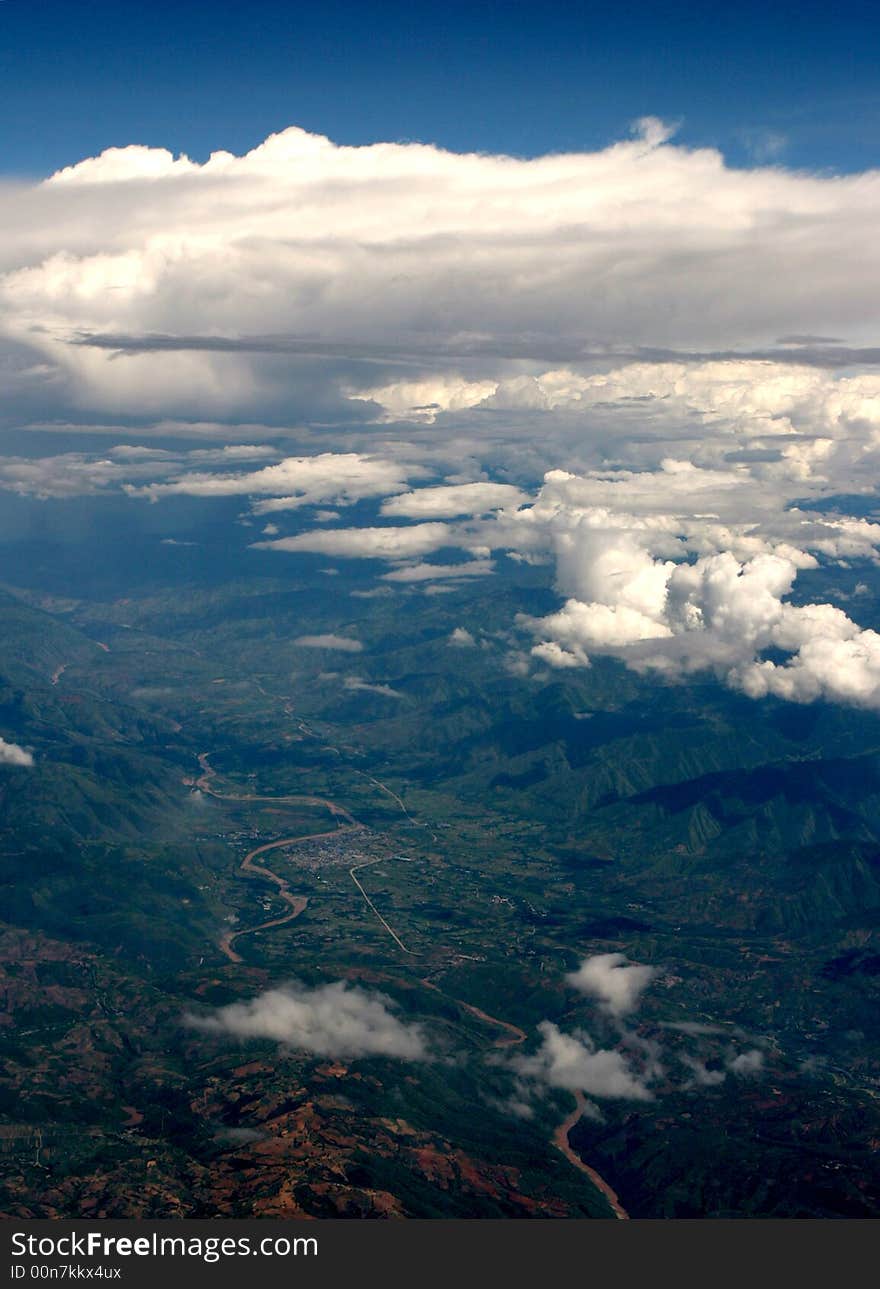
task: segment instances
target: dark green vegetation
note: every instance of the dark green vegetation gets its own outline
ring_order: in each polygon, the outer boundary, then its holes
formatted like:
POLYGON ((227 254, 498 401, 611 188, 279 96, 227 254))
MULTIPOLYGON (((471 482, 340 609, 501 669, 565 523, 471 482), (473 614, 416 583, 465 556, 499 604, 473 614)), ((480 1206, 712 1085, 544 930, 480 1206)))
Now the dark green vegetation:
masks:
MULTIPOLYGON (((200 546, 162 547, 158 533, 169 530, 134 506, 107 502, 103 522, 50 536, 66 503, 46 503, 48 533, 2 547, 0 611, 0 736, 34 750, 34 769, 0 765, 0 920, 6 1022, 0 1029, 0 1124, 19 1131, 5 1142, 2 1209, 17 1214, 322 1214, 446 1216, 605 1215, 605 1200, 554 1148, 551 1135, 573 1104, 562 1090, 533 1098, 531 1119, 511 1114, 512 1056, 537 1046, 536 1025, 546 1018, 610 1047, 620 1036, 563 978, 587 954, 620 951, 660 969, 633 1024, 662 1053, 652 1101, 602 1101, 603 1121, 581 1120, 571 1140, 635 1216, 880 1214, 877 999, 880 991, 880 723, 873 713, 741 699, 709 681, 665 688, 603 661, 584 671, 520 676, 507 670, 516 612, 540 613, 554 603, 546 570, 509 566, 487 583, 433 596, 377 582, 378 565, 321 572, 326 560, 226 549, 231 529, 183 528, 200 546), (434 1061, 310 1058, 263 1040, 237 1045, 185 1027, 181 1016, 243 999, 292 977, 313 985, 345 978, 381 991, 431 1036, 434 1061), (240 965, 222 951, 222 936, 285 915, 276 887, 239 865, 263 841, 328 833, 327 838, 271 852, 263 862, 309 902, 296 920, 236 940, 240 965), (363 653, 298 648, 295 636, 330 632, 359 638, 363 653), (760 1050, 764 1068, 742 1077, 726 1070, 733 1052, 760 1050), (409 952, 392 939, 351 879, 353 863, 366 892, 409 952), (474 633, 474 648, 448 643, 458 625, 474 633)), ((859 620, 877 626, 875 600, 864 597, 859 620)))

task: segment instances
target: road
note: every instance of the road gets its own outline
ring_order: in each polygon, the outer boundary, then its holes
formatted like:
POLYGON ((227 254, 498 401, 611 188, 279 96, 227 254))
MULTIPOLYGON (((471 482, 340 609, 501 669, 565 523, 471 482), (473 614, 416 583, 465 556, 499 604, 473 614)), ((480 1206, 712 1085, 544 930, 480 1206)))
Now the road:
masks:
POLYGON ((352 867, 349 872, 354 883, 373 913, 384 928, 403 952, 414 957, 416 952, 408 948, 378 910, 356 875, 358 871, 381 862, 387 862, 387 857, 380 856, 379 858, 367 861, 352 867))
MULTIPOLYGON (((428 828, 427 823, 421 823, 413 818, 400 796, 381 781, 361 770, 355 770, 356 773, 365 778, 394 800, 408 821, 415 827, 428 828)), ((432 831, 431 835, 434 842, 438 842, 438 835, 432 831)))

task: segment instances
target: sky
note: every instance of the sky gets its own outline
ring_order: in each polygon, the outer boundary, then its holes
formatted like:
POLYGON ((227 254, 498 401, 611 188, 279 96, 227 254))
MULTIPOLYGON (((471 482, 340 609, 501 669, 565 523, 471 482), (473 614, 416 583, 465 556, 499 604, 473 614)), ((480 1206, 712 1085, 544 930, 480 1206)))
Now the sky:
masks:
POLYGON ((834 6, 809 0, 725 5, 635 0, 625 5, 447 0, 443 5, 327 1, 320 5, 260 0, 154 0, 149 4, 84 0, 3 0, 0 9, 0 169, 7 174, 43 175, 110 146, 144 142, 203 160, 215 149, 245 152, 273 132, 293 124, 345 143, 414 139, 458 151, 508 152, 516 155, 598 148, 623 134, 631 120, 649 114, 680 123, 685 143, 718 147, 736 164, 778 159, 792 166, 852 171, 878 164, 880 89, 875 62, 880 19, 876 5, 858 0, 834 6))
POLYGON ((0 491, 49 503, 112 496, 142 507, 181 497, 242 505, 237 537, 288 561, 370 559, 378 592, 411 597, 527 564, 544 565, 560 601, 554 614, 513 620, 506 666, 524 678, 613 656, 638 673, 673 681, 707 674, 751 697, 880 707, 880 636, 865 614, 880 551, 876 496, 880 466, 880 177, 872 142, 877 136, 876 19, 865 6, 630 7, 624 12, 542 4, 411 6, 55 5, 4 3, 6 176, 0 183, 0 491))

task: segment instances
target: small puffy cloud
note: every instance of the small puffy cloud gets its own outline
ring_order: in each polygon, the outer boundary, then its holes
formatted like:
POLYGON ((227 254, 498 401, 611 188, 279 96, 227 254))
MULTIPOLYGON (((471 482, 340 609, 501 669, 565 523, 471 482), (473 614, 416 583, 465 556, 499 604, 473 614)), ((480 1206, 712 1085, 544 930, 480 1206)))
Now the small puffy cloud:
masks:
POLYGON ((513 1064, 520 1077, 550 1087, 582 1092, 593 1097, 637 1100, 644 1101, 652 1099, 652 1093, 645 1080, 628 1062, 624 1054, 616 1049, 598 1049, 590 1037, 581 1031, 566 1035, 552 1022, 546 1020, 537 1025, 543 1041, 535 1054, 516 1058, 513 1064))
POLYGON ((635 1010, 644 991, 657 974, 657 968, 630 962, 622 953, 609 953, 592 956, 584 960, 576 971, 565 976, 568 983, 581 992, 596 998, 604 1010, 613 1017, 619 1019, 635 1010))
POLYGON ((32 767, 34 763, 34 758, 32 754, 17 744, 9 742, 0 737, 0 764, 22 767, 32 767))
POLYGON ((427 487, 400 494, 383 502, 382 513, 389 517, 423 519, 454 517, 464 515, 479 515, 506 507, 515 507, 528 500, 528 495, 517 487, 500 483, 476 482, 462 484, 427 487))
POLYGON ((355 638, 341 636, 331 633, 326 634, 306 635, 295 638, 292 643, 301 647, 357 653, 363 650, 363 643, 355 638))
POLYGON ((448 638, 448 643, 453 646, 469 648, 476 647, 476 642, 474 637, 471 632, 462 627, 456 627, 450 634, 448 638))
POLYGON ((374 1056, 386 1056, 408 1061, 426 1060, 428 1056, 426 1037, 420 1025, 402 1022, 394 1013, 392 1000, 381 994, 368 992, 342 981, 311 988, 295 983, 269 990, 246 1002, 228 1004, 209 1016, 186 1015, 187 1025, 205 1032, 241 1039, 271 1039, 290 1049, 324 1057, 352 1058, 374 1056))
POLYGON ((731 1073, 740 1077, 755 1077, 763 1071, 765 1061, 764 1054, 758 1049, 750 1049, 731 1058, 727 1061, 727 1066, 731 1073))
POLYGON ((257 548, 285 552, 298 552, 319 553, 351 558, 383 559, 393 561, 426 554, 441 549, 449 543, 451 530, 447 524, 436 522, 404 526, 352 528, 312 531, 268 542, 254 543, 257 548))

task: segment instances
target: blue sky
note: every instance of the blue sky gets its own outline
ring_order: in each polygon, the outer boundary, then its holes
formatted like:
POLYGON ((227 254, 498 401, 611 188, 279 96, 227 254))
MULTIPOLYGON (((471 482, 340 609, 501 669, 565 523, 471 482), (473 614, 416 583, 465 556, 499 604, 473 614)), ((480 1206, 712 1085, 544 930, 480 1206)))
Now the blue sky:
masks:
POLYGON ((850 171, 877 165, 880 87, 875 60, 880 23, 877 6, 852 0, 837 6, 811 3, 735 4, 632 3, 622 6, 547 3, 375 3, 303 5, 265 0, 110 3, 105 0, 4 0, 0 5, 0 167, 5 173, 40 175, 111 145, 142 142, 204 157, 213 149, 245 150, 291 123, 347 143, 417 138, 458 150, 506 151, 521 155, 572 149, 594 149, 626 134, 630 120, 649 113, 681 122, 680 141, 718 146, 735 165, 770 159, 792 166, 850 171))

